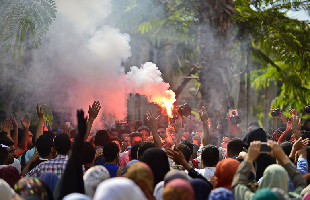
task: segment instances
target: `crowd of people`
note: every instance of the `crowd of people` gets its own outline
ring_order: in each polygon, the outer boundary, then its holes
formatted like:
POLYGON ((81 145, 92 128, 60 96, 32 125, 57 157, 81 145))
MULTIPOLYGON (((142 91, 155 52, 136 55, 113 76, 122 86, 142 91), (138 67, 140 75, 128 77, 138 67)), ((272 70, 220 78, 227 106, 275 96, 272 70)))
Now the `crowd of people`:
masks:
POLYGON ((158 119, 150 112, 146 113, 147 126, 134 122, 130 130, 121 130, 114 128, 107 130, 93 130, 92 126, 101 108, 99 101, 95 101, 89 108, 87 117, 83 110, 77 110, 77 118, 78 124, 75 132, 65 125, 61 132, 51 131, 44 119, 43 109, 37 104, 38 125, 33 129, 30 125, 31 119, 28 114, 21 122, 21 129, 13 115, 1 123, 0 142, 0 200, 22 199, 41 200, 87 200, 91 199, 98 200, 104 199, 119 200, 156 200, 222 200, 246 200, 251 199, 258 200, 269 199, 276 200, 299 199, 310 200, 310 177, 308 161, 310 157, 310 119, 302 122, 295 110, 291 110, 291 116, 287 118, 283 113, 274 117, 273 124, 274 131, 270 135, 255 122, 248 124, 248 129, 242 138, 238 125, 231 123, 228 116, 226 129, 219 126, 212 126, 208 113, 203 106, 200 111, 201 131, 187 133, 181 120, 175 120, 174 125, 167 127, 161 125, 158 119), (285 127, 277 127, 277 118, 280 118, 285 127), (227 133, 221 134, 219 130, 227 130, 227 133), (213 140, 215 134, 219 139, 213 140))

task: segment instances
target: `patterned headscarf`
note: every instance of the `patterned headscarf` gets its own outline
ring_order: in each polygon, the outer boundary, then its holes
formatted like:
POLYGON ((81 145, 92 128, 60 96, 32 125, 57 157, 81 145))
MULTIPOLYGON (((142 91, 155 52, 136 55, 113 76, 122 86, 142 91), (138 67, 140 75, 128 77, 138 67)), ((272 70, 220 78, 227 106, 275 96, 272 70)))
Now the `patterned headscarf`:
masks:
POLYGON ((109 171, 104 167, 100 165, 99 165, 92 167, 86 171, 83 177, 85 190, 85 194, 92 198, 93 198, 94 195, 97 187, 99 184, 105 180, 109 179, 110 177, 109 171))
POLYGON ((279 196, 275 193, 271 191, 271 190, 267 188, 263 188, 263 189, 258 190, 254 195, 252 198, 252 200, 264 200, 266 199, 271 200, 279 200, 279 196))
POLYGON ((226 188, 217 188, 215 189, 211 192, 209 196, 209 200, 234 200, 234 196, 233 192, 226 188))
POLYGON ((214 174, 216 182, 214 186, 214 188, 225 187, 223 188, 231 189, 231 186, 233 178, 236 172, 238 167, 240 164, 240 162, 236 160, 231 158, 228 158, 221 161, 216 165, 216 169, 214 174))
POLYGON ((21 179, 15 184, 14 188, 15 192, 19 194, 22 197, 26 199, 31 198, 31 197, 43 200, 48 200, 48 194, 46 189, 43 184, 39 179, 31 177, 26 177, 21 179))
POLYGON ((165 186, 162 197, 163 197, 163 200, 193 200, 195 199, 195 195, 194 190, 190 183, 187 181, 183 179, 174 179, 165 185, 165 186))
POLYGON ((146 197, 150 200, 154 200, 155 199, 153 195, 154 189, 154 180, 152 171, 148 165, 142 162, 138 161, 130 165, 127 171, 124 175, 124 177, 126 177, 134 181, 140 188, 144 193, 146 197))

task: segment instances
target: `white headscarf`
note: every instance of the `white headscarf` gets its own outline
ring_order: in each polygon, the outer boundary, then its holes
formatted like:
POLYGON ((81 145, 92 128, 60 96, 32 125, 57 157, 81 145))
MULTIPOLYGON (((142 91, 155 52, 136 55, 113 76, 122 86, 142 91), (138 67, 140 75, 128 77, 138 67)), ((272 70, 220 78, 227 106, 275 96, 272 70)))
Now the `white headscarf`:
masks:
POLYGON ((94 195, 97 187, 99 184, 105 180, 110 178, 110 175, 108 170, 104 167, 100 165, 99 165, 92 167, 86 171, 83 177, 84 182, 85 194, 92 198, 93 198, 94 195))
POLYGON ((15 195, 15 193, 8 183, 2 179, 0 179, 0 200, 11 200, 15 195))
POLYGON ((103 182, 98 186, 93 200, 107 200, 105 199, 114 200, 127 200, 131 199, 138 200, 147 200, 147 199, 144 194, 138 186, 131 180, 127 178, 123 177, 116 177, 107 180, 103 182))

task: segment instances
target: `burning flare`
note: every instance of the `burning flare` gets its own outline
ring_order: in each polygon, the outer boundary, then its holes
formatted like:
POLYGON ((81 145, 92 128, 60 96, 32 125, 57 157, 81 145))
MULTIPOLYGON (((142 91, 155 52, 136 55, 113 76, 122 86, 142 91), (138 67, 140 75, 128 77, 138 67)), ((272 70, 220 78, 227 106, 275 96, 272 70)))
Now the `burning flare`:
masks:
POLYGON ((166 110, 169 117, 169 118, 173 118, 173 110, 174 106, 173 105, 176 100, 175 97, 175 93, 171 90, 166 90, 166 94, 162 96, 153 96, 152 101, 160 106, 160 107, 165 109, 166 110))

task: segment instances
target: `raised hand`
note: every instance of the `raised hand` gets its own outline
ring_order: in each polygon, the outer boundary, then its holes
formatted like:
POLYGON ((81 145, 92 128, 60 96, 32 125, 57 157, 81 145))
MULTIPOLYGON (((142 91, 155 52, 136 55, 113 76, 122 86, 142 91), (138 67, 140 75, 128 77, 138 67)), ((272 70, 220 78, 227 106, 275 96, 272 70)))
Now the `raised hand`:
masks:
POLYGON ((43 131, 48 131, 48 123, 45 119, 43 122, 43 131))
POLYGON ((14 128, 18 128, 18 124, 13 114, 11 112, 10 119, 14 128))
POLYGON ((97 117, 99 112, 101 108, 99 101, 94 101, 91 107, 89 104, 89 108, 88 112, 89 116, 89 120, 93 120, 97 117))
POLYGON ((297 116, 297 111, 296 110, 291 108, 290 110, 289 108, 289 111, 292 117, 293 115, 297 116))
POLYGON ((22 119, 21 122, 21 123, 24 129, 29 129, 31 120, 30 116, 27 114, 26 114, 23 121, 22 119))
POLYGON ((185 158, 183 154, 180 150, 176 149, 175 150, 167 149, 166 152, 168 156, 169 157, 176 163, 180 163, 182 165, 186 163, 187 163, 185 158))
POLYGON ((85 138, 86 132, 86 128, 87 118, 88 117, 84 118, 84 112, 83 110, 79 110, 77 111, 78 127, 78 133, 79 137, 78 138, 83 140, 85 138))
POLYGON ((11 121, 10 120, 6 120, 2 122, 1 125, 1 131, 6 132, 9 136, 10 134, 10 132, 13 126, 11 121))
POLYGON ((157 129, 158 122, 159 116, 159 115, 155 118, 152 112, 148 111, 146 114, 147 118, 148 121, 153 128, 155 127, 157 129))
POLYGON ((207 122, 209 117, 205 107, 203 105, 199 111, 200 118, 202 122, 206 123, 207 122))
POLYGON ((291 128, 294 134, 300 135, 301 129, 301 117, 300 119, 297 115, 293 115, 291 118, 292 127, 291 128))
POLYGON ((286 155, 281 146, 277 143, 273 141, 269 140, 267 143, 267 145, 271 147, 272 155, 278 160, 280 164, 284 165, 288 163, 289 161, 290 163, 290 160, 286 155))
POLYGON ((36 106, 37 111, 37 115, 39 119, 39 120, 43 120, 44 117, 43 108, 39 106, 39 103, 37 103, 37 108, 36 106))
POLYGON ((255 161, 260 154, 261 142, 259 141, 253 141, 255 142, 251 142, 249 147, 248 149, 248 153, 245 159, 246 160, 252 163, 254 162, 252 161, 255 161))

